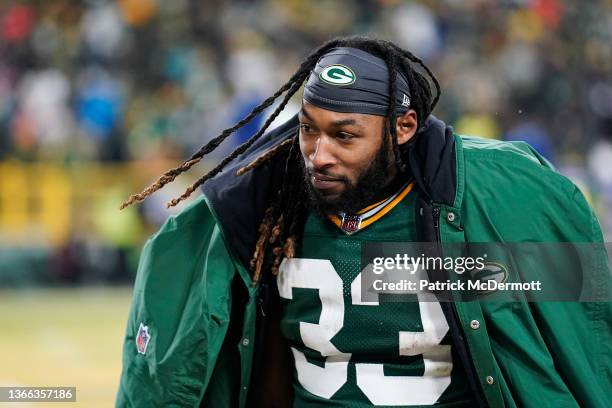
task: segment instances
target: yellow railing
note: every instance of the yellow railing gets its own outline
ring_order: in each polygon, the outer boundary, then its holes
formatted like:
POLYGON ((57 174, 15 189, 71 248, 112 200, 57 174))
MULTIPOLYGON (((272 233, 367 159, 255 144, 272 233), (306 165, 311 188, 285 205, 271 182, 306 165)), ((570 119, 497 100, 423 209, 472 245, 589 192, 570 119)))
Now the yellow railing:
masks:
MULTIPOLYGON (((8 245, 59 246, 65 244, 72 236, 85 234, 95 236, 109 221, 120 224, 125 221, 125 228, 135 228, 134 219, 140 219, 135 207, 121 211, 117 210, 120 204, 131 192, 139 191, 165 170, 178 163, 165 161, 133 162, 122 164, 83 163, 64 166, 56 163, 35 163, 31 164, 15 161, 0 162, 0 245, 8 245)), ((178 184, 183 187, 204 169, 198 169, 178 180, 178 184)))

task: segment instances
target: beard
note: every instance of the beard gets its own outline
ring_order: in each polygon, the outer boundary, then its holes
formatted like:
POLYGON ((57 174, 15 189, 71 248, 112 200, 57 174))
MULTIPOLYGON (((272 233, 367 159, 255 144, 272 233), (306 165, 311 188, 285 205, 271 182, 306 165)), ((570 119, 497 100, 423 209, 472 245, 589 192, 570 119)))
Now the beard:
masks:
MULTIPOLYGON (((380 195, 389 180, 389 174, 390 162, 387 143, 383 143, 372 162, 359 176, 355 184, 351 183, 345 176, 339 179, 346 187, 344 192, 338 197, 334 199, 325 198, 311 183, 312 174, 305 166, 303 157, 299 162, 304 178, 304 182, 309 209, 323 216, 340 212, 351 214, 355 214, 360 210, 375 201, 380 195)), ((317 170, 322 174, 329 175, 323 170, 317 170)))

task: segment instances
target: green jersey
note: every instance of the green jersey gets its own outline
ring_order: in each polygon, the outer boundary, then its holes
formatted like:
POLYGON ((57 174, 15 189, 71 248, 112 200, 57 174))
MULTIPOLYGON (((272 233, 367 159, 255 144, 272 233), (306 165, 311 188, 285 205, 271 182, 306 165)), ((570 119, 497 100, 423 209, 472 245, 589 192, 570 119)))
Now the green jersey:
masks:
POLYGON ((315 215, 308 216, 301 245, 295 258, 283 261, 277 280, 282 307, 281 331, 289 342, 295 361, 294 390, 294 407, 299 408, 324 405, 341 407, 402 406, 421 407, 434 405, 445 407, 473 406, 466 377, 461 367, 457 366, 450 340, 449 328, 439 302, 417 302, 416 295, 379 294, 376 302, 361 300, 361 244, 368 242, 415 242, 414 214, 415 194, 409 194, 413 184, 409 184, 388 199, 362 210, 360 219, 332 217, 328 220, 315 215), (412 296, 409 302, 392 296, 412 296))

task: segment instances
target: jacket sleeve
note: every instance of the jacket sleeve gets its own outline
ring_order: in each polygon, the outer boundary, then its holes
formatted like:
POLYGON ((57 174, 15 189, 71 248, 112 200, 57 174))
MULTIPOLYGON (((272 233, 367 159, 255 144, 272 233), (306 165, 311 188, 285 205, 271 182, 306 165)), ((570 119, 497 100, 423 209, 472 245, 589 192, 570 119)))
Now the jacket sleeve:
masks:
POLYGON ((565 192, 572 232, 569 236, 559 237, 559 241, 574 242, 577 248, 574 256, 581 258, 576 262, 581 266, 583 286, 588 288, 587 301, 575 302, 532 302, 534 317, 551 354, 557 370, 580 407, 612 407, 612 329, 612 297, 611 276, 608 258, 599 224, 594 213, 577 187, 572 183, 565 192))
MULTIPOLYGON (((608 257, 597 218, 579 189, 524 143, 500 143, 471 147, 466 152, 465 178, 472 181, 463 198, 463 216, 466 241, 505 243, 512 249, 509 279, 520 281, 542 280, 542 290, 555 289, 549 294, 534 293, 533 301, 500 302, 482 301, 481 306, 495 359, 499 366, 504 388, 504 399, 507 406, 532 407, 552 406, 575 407, 611 407, 612 402, 612 285, 608 257), (586 287, 588 295, 576 301, 586 287)), ((470 141, 471 145, 487 143, 470 141)), ((473 337, 480 334, 468 332, 473 337)))
MULTIPOLYGON (((557 273, 563 270, 568 276, 553 276, 565 283, 557 283, 559 293, 559 285, 574 286, 582 289, 582 301, 571 301, 553 302, 541 301, 531 303, 534 317, 560 376, 580 407, 612 407, 612 320, 612 275, 600 225, 594 212, 578 187, 564 177, 554 172, 548 176, 550 184, 558 187, 548 190, 547 201, 550 207, 547 212, 555 221, 549 221, 554 235, 540 236, 541 241, 568 243, 572 245, 560 244, 559 249, 552 254, 556 260, 567 264, 556 269, 557 273), (563 254, 561 248, 568 248, 567 254, 563 254), (576 269, 572 270, 567 265, 576 265, 576 269)), ((529 145, 522 143, 521 147, 529 149, 530 153, 546 168, 553 169, 551 164, 544 159, 529 145)), ((545 218, 545 214, 540 214, 540 218, 545 218)))
POLYGON ((142 253, 136 278, 123 347, 123 366, 116 402, 117 407, 137 407, 198 406, 203 396, 212 373, 229 324, 231 297, 230 287, 236 268, 223 240, 218 226, 205 200, 201 197, 177 216, 169 218, 159 231, 147 241, 142 253))

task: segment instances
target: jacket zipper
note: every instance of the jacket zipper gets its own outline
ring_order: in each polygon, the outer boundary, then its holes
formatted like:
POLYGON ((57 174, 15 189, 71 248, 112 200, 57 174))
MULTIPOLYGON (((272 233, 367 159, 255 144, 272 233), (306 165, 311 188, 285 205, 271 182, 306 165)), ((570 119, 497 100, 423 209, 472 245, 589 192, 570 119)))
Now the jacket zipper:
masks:
POLYGON ((434 206, 432 212, 433 214, 434 230, 436 237, 436 243, 441 244, 440 230, 439 226, 440 216, 441 211, 439 206, 434 206))

